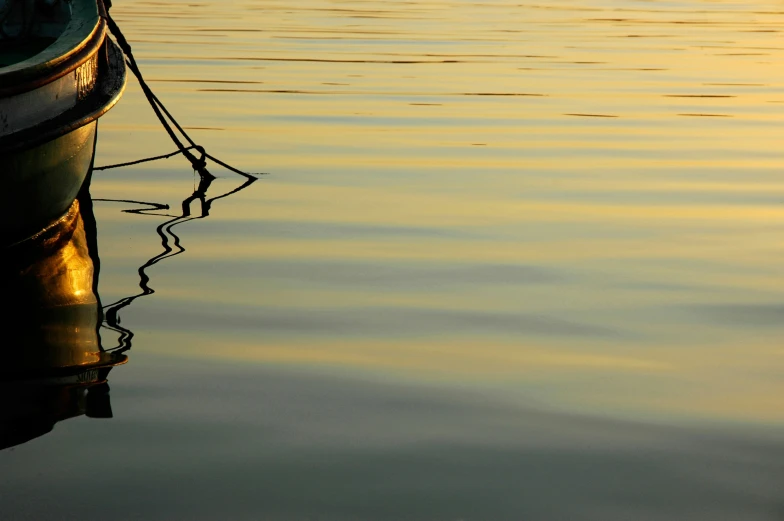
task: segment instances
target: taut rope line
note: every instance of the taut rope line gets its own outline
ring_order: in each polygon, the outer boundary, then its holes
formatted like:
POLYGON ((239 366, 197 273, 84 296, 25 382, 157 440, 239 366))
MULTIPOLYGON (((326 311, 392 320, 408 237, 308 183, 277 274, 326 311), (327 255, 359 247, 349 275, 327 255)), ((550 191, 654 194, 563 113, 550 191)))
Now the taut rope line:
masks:
MULTIPOLYGON (((102 14, 107 22, 108 27, 126 58, 126 64, 137 79, 147 99, 160 122, 178 149, 178 153, 183 154, 190 162, 195 171, 204 177, 215 177, 206 170, 206 162, 207 158, 219 165, 246 178, 254 178, 252 174, 239 170, 207 153, 203 147, 195 143, 152 91, 145 81, 134 57, 130 45, 117 24, 110 15, 109 11, 112 5, 111 0, 103 0, 104 9, 102 14), (173 125, 191 146, 186 147, 180 140, 171 125, 173 125), (190 150, 196 150, 201 157, 196 157, 190 150)), ((133 162, 120 165, 113 165, 99 169, 135 164, 133 162)), ((157 158, 171 157, 171 154, 157 158)))

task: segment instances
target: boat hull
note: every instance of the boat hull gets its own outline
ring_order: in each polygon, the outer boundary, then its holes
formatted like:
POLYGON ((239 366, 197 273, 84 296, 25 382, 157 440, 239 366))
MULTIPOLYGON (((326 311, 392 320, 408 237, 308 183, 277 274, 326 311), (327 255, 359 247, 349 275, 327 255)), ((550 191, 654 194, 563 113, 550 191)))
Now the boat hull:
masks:
POLYGON ((68 210, 82 186, 91 166, 98 118, 108 111, 119 100, 125 87, 126 73, 122 52, 107 38, 102 47, 96 51, 105 57, 99 63, 97 81, 90 95, 70 109, 42 123, 7 136, 0 136, 0 248, 26 239, 55 221, 68 210))
POLYGON ((0 159, 0 171, 14 174, 4 176, 3 189, 0 193, 0 221, 2 228, 0 239, 5 244, 13 243, 35 234, 60 217, 69 209, 77 195, 91 166, 97 122, 93 121, 58 138, 0 159))
MULTIPOLYGON (((71 14, 67 22, 62 19, 62 26, 53 43, 27 59, 0 67, 0 137, 12 134, 21 130, 41 123, 71 108, 87 96, 94 87, 97 75, 99 51, 105 41, 107 24, 104 17, 102 0, 69 0, 71 14)), ((35 36, 19 40, 18 45, 23 45, 26 40, 34 40, 35 36)), ((14 11, 19 11, 17 3, 9 13, 13 19, 14 11)), ((1 38, 5 31, 0 31, 1 38)))

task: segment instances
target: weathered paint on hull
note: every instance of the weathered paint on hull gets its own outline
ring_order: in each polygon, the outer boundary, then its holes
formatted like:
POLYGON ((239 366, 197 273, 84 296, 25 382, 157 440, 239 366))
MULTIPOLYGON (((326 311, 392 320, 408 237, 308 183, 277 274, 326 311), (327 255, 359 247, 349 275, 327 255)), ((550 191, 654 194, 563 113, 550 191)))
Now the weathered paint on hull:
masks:
POLYGON ((34 90, 17 94, 0 100, 0 136, 9 135, 20 130, 41 124, 73 107, 90 93, 94 87, 97 79, 98 69, 98 54, 97 50, 86 62, 63 76, 34 90))
POLYGON ((38 232, 65 213, 70 207, 84 182, 92 161, 97 122, 93 121, 58 138, 24 151, 13 153, 7 157, 0 157, 0 173, 3 179, 3 188, 0 192, 0 243, 7 244, 22 240, 38 232))

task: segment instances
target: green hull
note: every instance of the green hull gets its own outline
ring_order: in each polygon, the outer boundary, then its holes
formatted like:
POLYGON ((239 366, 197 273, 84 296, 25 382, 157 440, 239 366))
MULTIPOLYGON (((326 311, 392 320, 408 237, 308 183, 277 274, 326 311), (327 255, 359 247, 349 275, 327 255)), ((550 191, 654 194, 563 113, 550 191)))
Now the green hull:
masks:
POLYGON ((110 368, 127 360, 121 352, 103 350, 99 333, 103 313, 97 293, 97 260, 95 228, 88 198, 83 221, 77 199, 91 168, 95 147, 97 120, 121 97, 126 81, 124 56, 107 37, 102 0, 73 0, 69 2, 73 15, 57 39, 42 51, 0 69, 0 215, 0 285, 9 304, 0 315, 0 392, 11 398, 0 405, 0 449, 28 441, 51 430, 58 421, 82 414, 95 417, 111 417, 106 379, 110 368))
POLYGON ((0 172, 14 175, 5 175, 4 188, 0 193, 0 240, 6 245, 21 240, 38 232, 65 213, 73 202, 90 168, 93 155, 96 125, 95 120, 54 140, 0 159, 0 172))
POLYGON ((108 38, 98 51, 106 57, 99 67, 95 88, 87 97, 65 112, 31 128, 0 138, 0 182, 3 186, 0 196, 0 248, 19 242, 42 230, 65 213, 71 205, 82 186, 92 163, 97 119, 109 110, 119 100, 125 87, 126 73, 122 52, 108 38))

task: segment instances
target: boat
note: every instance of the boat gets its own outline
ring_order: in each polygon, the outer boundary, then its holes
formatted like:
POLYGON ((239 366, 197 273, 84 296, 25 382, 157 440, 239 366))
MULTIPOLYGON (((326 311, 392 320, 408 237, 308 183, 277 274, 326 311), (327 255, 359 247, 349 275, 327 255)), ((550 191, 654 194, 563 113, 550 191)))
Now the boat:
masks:
MULTIPOLYGON (((136 270, 139 277, 139 291, 107 305, 102 304, 98 291, 101 262, 98 252, 98 229, 89 188, 93 170, 89 168, 81 191, 65 213, 40 231, 25 239, 5 247, 0 258, 0 286, 7 303, 0 316, 0 450, 12 448, 36 439, 53 431, 58 423, 75 417, 112 418, 108 376, 112 369, 127 362, 134 337, 133 331, 120 323, 120 313, 137 299, 155 293, 148 284, 150 277, 145 271, 155 264, 185 251, 182 241, 173 228, 189 221, 209 217, 212 204, 250 186, 256 179, 250 176, 241 184, 227 191, 208 196, 214 177, 202 176, 198 187, 181 202, 182 213, 156 226, 156 236, 161 242, 162 251, 150 258, 136 270)), ((169 209, 168 205, 147 202, 151 212, 169 209)))
POLYGON ((0 245, 6 246, 24 240, 56 222, 69 212, 90 168, 95 140, 97 120, 117 103, 125 88, 126 70, 122 52, 107 35, 107 17, 103 0, 50 0, 35 2, 24 0, 0 0, 0 184, 0 245))
POLYGON ((126 362, 128 357, 121 350, 103 348, 100 331, 103 320, 103 312, 97 289, 99 263, 97 255, 96 228, 89 201, 76 199, 64 215, 43 231, 8 249, 0 259, 0 284, 9 303, 0 316, 0 394, 0 450, 21 444, 50 432, 58 422, 81 415, 96 418, 112 417, 107 379, 110 369, 126 362))

